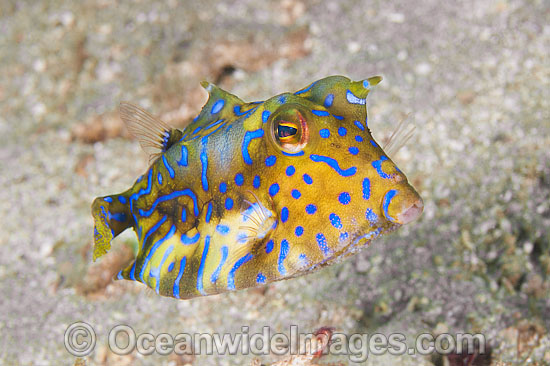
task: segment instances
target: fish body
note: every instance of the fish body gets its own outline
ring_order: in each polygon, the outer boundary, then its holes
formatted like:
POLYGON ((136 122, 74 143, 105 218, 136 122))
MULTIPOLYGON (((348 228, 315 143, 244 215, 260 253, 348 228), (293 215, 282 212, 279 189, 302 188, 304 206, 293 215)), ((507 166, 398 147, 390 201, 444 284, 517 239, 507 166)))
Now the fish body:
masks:
POLYGON ((366 98, 372 87, 380 81, 379 77, 356 82, 342 76, 332 76, 318 81, 294 93, 284 93, 261 102, 247 103, 209 83, 202 83, 209 93, 209 100, 195 120, 183 130, 173 129, 136 107, 126 104, 121 105, 121 117, 155 159, 145 174, 128 190, 120 194, 96 198, 91 209, 94 219, 94 260, 109 251, 111 239, 130 226, 136 231, 140 248, 134 262, 118 274, 117 278, 142 282, 161 295, 183 299, 252 287, 309 273, 355 253, 381 234, 392 230, 417 218, 423 210, 422 200, 403 174, 374 140, 367 125, 366 98))

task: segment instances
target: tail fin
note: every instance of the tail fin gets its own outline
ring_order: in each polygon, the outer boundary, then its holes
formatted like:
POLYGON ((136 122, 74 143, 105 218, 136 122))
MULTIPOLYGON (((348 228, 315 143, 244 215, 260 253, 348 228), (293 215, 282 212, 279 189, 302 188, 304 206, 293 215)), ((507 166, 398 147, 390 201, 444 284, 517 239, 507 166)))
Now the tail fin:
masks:
POLYGON ((95 223, 94 232, 94 242, 93 259, 94 261, 106 253, 111 248, 110 241, 127 228, 134 225, 134 219, 130 212, 129 197, 124 193, 120 194, 96 198, 92 205, 92 214, 95 223))

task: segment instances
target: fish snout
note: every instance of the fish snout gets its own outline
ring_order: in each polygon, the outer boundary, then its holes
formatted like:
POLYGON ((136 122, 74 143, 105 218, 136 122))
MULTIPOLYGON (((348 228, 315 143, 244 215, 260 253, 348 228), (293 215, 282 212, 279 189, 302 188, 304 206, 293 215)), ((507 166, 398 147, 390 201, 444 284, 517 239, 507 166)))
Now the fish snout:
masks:
POLYGON ((406 187, 391 189, 385 195, 382 202, 382 210, 386 219, 392 222, 403 225, 411 222, 417 219, 422 214, 424 206, 422 198, 419 195, 410 185, 406 184, 406 187))

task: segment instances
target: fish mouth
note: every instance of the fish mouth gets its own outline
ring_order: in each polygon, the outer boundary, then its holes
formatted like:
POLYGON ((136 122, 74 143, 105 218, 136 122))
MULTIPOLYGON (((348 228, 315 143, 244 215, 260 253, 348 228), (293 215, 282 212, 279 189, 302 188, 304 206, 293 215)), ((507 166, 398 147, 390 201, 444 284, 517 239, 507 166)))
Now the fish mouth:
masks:
POLYGON ((423 203, 422 199, 420 199, 413 203, 401 213, 397 215, 397 222, 404 225, 409 223, 415 220, 422 214, 424 206, 423 203))
POLYGON ((382 211, 386 219, 391 222, 396 224, 403 225, 407 224, 417 219, 422 214, 424 206, 423 201, 416 191, 410 187, 410 189, 405 190, 395 189, 389 190, 384 196, 382 204, 382 211))

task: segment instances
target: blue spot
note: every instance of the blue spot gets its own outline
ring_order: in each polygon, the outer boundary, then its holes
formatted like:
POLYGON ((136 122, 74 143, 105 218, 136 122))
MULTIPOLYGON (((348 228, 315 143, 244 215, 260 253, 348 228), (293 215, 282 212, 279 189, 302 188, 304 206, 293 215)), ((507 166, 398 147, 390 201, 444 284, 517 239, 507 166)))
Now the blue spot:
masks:
POLYGON ((295 169, 294 166, 290 165, 291 166, 288 166, 286 170, 286 174, 287 176, 291 176, 295 173, 295 169))
POLYGON ((315 213, 317 211, 317 207, 316 206, 312 204, 308 204, 306 207, 306 212, 311 215, 315 213))
POLYGON ((327 241, 325 237, 322 233, 319 233, 316 235, 316 239, 319 247, 325 256, 327 256, 329 253, 330 255, 330 249, 327 244, 327 241))
POLYGON ((345 241, 349 236, 350 235, 346 232, 342 232, 344 233, 340 233, 339 240, 341 242, 345 241))
POLYGON ((175 265, 175 262, 171 262, 168 267, 167 271, 170 272, 172 271, 175 265))
POLYGON ((326 128, 319 130, 319 132, 321 137, 324 138, 328 138, 330 135, 330 130, 326 128))
POLYGON ((200 159, 202 167, 201 174, 201 178, 202 186, 204 191, 208 191, 208 182, 207 173, 208 163, 208 159, 206 151, 206 144, 204 139, 201 148, 200 159))
POLYGON ((352 176, 356 173, 357 169, 356 167, 351 167, 347 169, 344 170, 340 168, 338 163, 335 159, 325 156, 318 155, 314 154, 310 154, 310 159, 315 162, 323 162, 330 166, 332 168, 342 176, 346 177, 351 176, 352 176))
POLYGON ((262 122, 265 123, 268 121, 270 115, 270 111, 265 110, 265 111, 262 112, 262 122))
POLYGON ((187 212, 185 207, 182 208, 181 220, 182 222, 186 222, 187 216, 187 212))
POLYGON ((371 145, 375 147, 379 147, 378 146, 374 140, 370 140, 371 145))
POLYGON ((227 184, 225 182, 221 182, 219 186, 219 189, 221 193, 226 193, 227 189, 227 184))
POLYGON ((340 217, 334 213, 329 214, 329 218, 333 227, 334 227, 337 229, 342 229, 343 225, 342 225, 340 217))
POLYGON ((278 260, 278 270, 281 275, 286 275, 286 269, 284 266, 284 261, 286 258, 288 254, 289 250, 289 244, 287 240, 283 239, 281 242, 279 255, 278 260))
POLYGON ((304 151, 302 151, 295 153, 289 153, 281 150, 281 153, 286 156, 302 156, 304 155, 304 151))
POLYGON ((347 129, 344 127, 339 127, 338 132, 339 135, 341 136, 345 136, 347 133, 347 129))
POLYGON ((372 162, 372 165, 375 169, 381 178, 385 179, 389 179, 392 178, 393 175, 385 173, 382 169, 382 165, 383 161, 385 161, 389 159, 385 156, 380 156, 382 157, 378 160, 372 162))
POLYGON ((356 137, 355 135, 355 140, 358 142, 362 142, 363 140, 363 138, 361 136, 357 135, 356 137))
POLYGON ((307 174, 304 174, 303 177, 304 182, 309 185, 311 185, 313 182, 312 178, 307 174))
POLYGON ((222 256, 222 257, 218 266, 211 276, 210 282, 214 284, 217 280, 224 264, 227 259, 228 255, 228 247, 224 245, 220 248, 222 256))
POLYGON ((329 112, 321 110, 313 110, 311 111, 314 115, 321 116, 329 116, 330 114, 329 112))
POLYGON ((283 223, 287 221, 288 220, 289 212, 288 208, 287 207, 283 207, 281 211, 281 220, 283 223))
POLYGON ((356 120, 354 122, 355 126, 357 126, 360 130, 364 131, 365 128, 360 121, 356 120))
POLYGON ((373 209, 367 208, 365 214, 366 219, 372 224, 376 223, 378 220, 378 216, 371 210, 373 209))
POLYGON ((265 165, 269 167, 274 165, 276 162, 276 157, 273 155, 269 155, 265 160, 265 165))
POLYGON ((197 282, 196 287, 199 292, 203 295, 206 295, 206 292, 204 292, 203 287, 203 277, 205 264, 209 249, 210 241, 210 236, 207 235, 205 238, 203 251, 199 267, 197 274, 197 282))
POLYGON ((212 212, 212 202, 209 202, 208 205, 206 214, 205 218, 205 222, 208 224, 211 218, 212 212))
POLYGON ((264 133, 265 132, 261 129, 257 129, 259 130, 251 131, 247 131, 243 139, 242 147, 242 151, 241 151, 243 159, 246 164, 250 165, 252 164, 252 160, 249 153, 248 149, 249 145, 250 144, 252 139, 259 138, 263 137, 264 133))
POLYGON ((345 118, 342 116, 333 114, 333 117, 339 120, 343 120, 345 118))
POLYGON ((306 255, 303 253, 302 253, 298 256, 299 264, 303 266, 307 265, 308 260, 306 255))
POLYGON ((180 262, 180 265, 177 277, 176 277, 173 288, 173 293, 174 297, 179 299, 180 298, 179 293, 180 287, 179 289, 179 284, 180 282, 186 266, 186 257, 183 257, 180 262))
POLYGON ((287 103, 286 102, 286 96, 282 95, 281 96, 280 95, 278 99, 280 103, 281 104, 287 103))
POLYGON ((122 196, 118 196, 118 199, 120 203, 125 204, 127 203, 126 197, 122 196))
POLYGON ((253 180, 253 186, 255 189, 259 188, 261 184, 261 180, 259 176, 257 175, 256 175, 253 180))
POLYGON ((177 197, 185 195, 190 197, 193 201, 194 205, 194 213, 197 217, 199 213, 198 208, 198 204, 196 195, 190 189, 186 189, 181 191, 174 191, 167 195, 159 197, 154 201, 150 209, 146 211, 139 209, 139 213, 141 216, 148 217, 153 213, 159 203, 170 200, 177 197))
POLYGON ((292 197, 295 199, 299 199, 301 196, 301 192, 299 190, 293 189, 291 193, 292 197))
POLYGON ((171 167, 167 161, 165 156, 163 154, 162 159, 164 164, 169 173, 170 177, 173 179, 175 175, 175 173, 172 167, 171 167))
POLYGON ((297 226, 295 229, 295 235, 299 237, 300 236, 303 234, 304 230, 302 226, 297 226))
POLYGON ((220 224, 216 226, 216 231, 218 232, 222 235, 227 235, 229 232, 230 231, 229 226, 220 224))
POLYGON ((181 157, 177 164, 181 166, 187 166, 188 164, 188 150, 186 146, 185 145, 181 145, 181 157))
POLYGON ((350 194, 347 192, 343 192, 339 195, 338 199, 341 204, 346 205, 350 203, 351 199, 350 194))
POLYGON ((260 271, 257 275, 256 283, 257 282, 259 284, 264 284, 266 282, 266 278, 265 275, 263 275, 260 271))
POLYGON ((247 253, 246 255, 242 257, 237 261, 229 272, 227 282, 228 283, 227 287, 230 291, 235 289, 235 285, 234 280, 235 272, 244 264, 249 261, 254 257, 251 253, 247 253))
POLYGON ((351 154, 353 155, 357 155, 359 151, 360 150, 356 147, 351 147, 348 149, 351 154))
POLYGON ((237 173, 239 174, 236 174, 234 179, 237 186, 242 186, 242 185, 244 182, 244 178, 242 174, 241 173, 237 173))
POLYGON ((324 104, 325 108, 326 106, 327 108, 332 106, 334 99, 334 95, 332 94, 328 94, 325 99, 324 104))
POLYGON ((307 87, 301 90, 294 93, 296 95, 297 95, 308 92, 317 82, 316 80, 315 82, 314 82, 307 87))
POLYGON ((232 199, 228 197, 227 197, 225 201, 225 206, 226 210, 231 210, 233 208, 233 204, 234 204, 232 199))
POLYGON ((392 222, 396 222, 396 219, 395 219, 388 214, 388 208, 391 201, 399 191, 392 189, 385 194, 383 201, 383 211, 385 216, 388 220, 392 222))
POLYGON ((112 203, 113 199, 112 201, 112 197, 104 197, 104 198, 103 200, 107 202, 112 203))
POLYGON ((279 185, 276 183, 275 183, 271 185, 269 189, 269 193, 271 196, 275 196, 279 191, 279 185))
POLYGON ((368 178, 364 178, 363 182, 362 183, 362 187, 363 197, 366 201, 367 200, 370 198, 370 181, 368 178))
POLYGON ((365 89, 369 88, 370 84, 368 80, 366 79, 364 80, 363 81, 363 86, 365 89))
POLYGON ((182 234, 181 238, 180 239, 181 243, 185 245, 189 245, 194 244, 198 241, 200 237, 200 233, 198 231, 193 237, 189 237, 188 238, 187 233, 182 234))
POLYGON ((192 135, 194 135, 201 130, 202 126, 198 126, 192 133, 192 135))
POLYGON ((158 181, 159 185, 162 185, 163 180, 162 176, 163 175, 159 172, 157 176, 158 181))
POLYGON ((213 104, 211 111, 212 114, 215 114, 221 111, 221 110, 224 106, 225 102, 223 99, 221 99, 217 101, 213 104))
POLYGON ((366 99, 363 99, 356 96, 349 90, 347 90, 346 94, 346 98, 349 103, 354 104, 365 105, 366 103, 366 99))
POLYGON ((271 252, 272 251, 274 246, 274 242, 273 240, 269 240, 266 245, 266 246, 265 250, 267 254, 271 252))
MULTIPOLYGON (((176 226, 172 224, 172 226, 167 234, 162 238, 155 242, 149 251, 147 255, 143 261, 139 277, 141 281, 145 283, 143 280, 143 275, 148 264, 151 258, 160 245, 166 240, 170 238, 174 234, 176 230, 176 226)), ((166 219, 166 215, 164 218, 166 219)))

